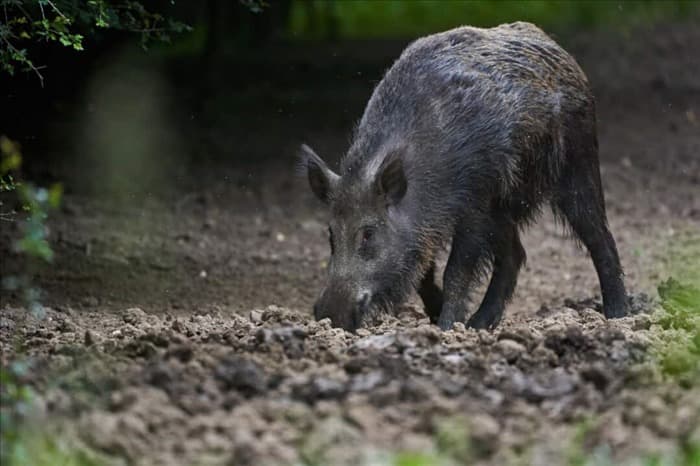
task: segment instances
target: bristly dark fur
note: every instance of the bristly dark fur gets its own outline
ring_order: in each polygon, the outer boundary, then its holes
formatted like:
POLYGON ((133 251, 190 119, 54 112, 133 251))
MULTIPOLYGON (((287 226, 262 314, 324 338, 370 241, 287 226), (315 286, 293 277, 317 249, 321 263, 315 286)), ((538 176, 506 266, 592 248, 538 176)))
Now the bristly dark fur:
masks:
MULTIPOLYGON (((469 292, 479 277, 492 268, 492 276, 484 301, 467 324, 479 328, 496 326, 513 291, 525 256, 518 230, 534 221, 544 203, 550 203, 557 216, 565 220, 590 252, 599 275, 606 317, 617 317, 625 313, 626 297, 616 245, 608 229, 599 171, 594 98, 585 75, 574 59, 535 25, 520 22, 487 29, 462 27, 416 40, 402 53, 377 86, 355 131, 350 149, 342 161, 330 204, 335 223, 360 223, 370 210, 393 232, 385 247, 404 252, 392 252, 392 273, 374 274, 386 281, 374 287, 385 291, 375 299, 378 306, 394 305, 405 299, 412 286, 430 298, 432 309, 427 309, 431 319, 445 329, 466 318, 469 292), (400 226, 376 213, 382 207, 372 196, 368 187, 381 171, 384 158, 399 152, 408 188, 396 209, 401 216, 400 226), (438 249, 448 242, 452 247, 444 277, 443 296, 424 279, 438 249)), ((353 279, 367 281, 360 267, 355 267, 353 279)), ((330 274, 346 274, 335 269, 330 274)))

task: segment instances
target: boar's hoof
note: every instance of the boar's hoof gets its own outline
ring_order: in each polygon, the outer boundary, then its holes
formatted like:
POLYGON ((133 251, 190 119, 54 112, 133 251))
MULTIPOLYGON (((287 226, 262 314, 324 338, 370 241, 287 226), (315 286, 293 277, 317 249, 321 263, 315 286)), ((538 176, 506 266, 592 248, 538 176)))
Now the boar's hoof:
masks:
POLYGON ((446 331, 451 330, 453 326, 456 321, 455 317, 452 315, 445 315, 445 313, 444 313, 440 315, 440 316, 437 323, 441 330, 446 331))
POLYGON ((628 315, 627 310, 627 306, 623 305, 617 306, 609 306, 604 308, 604 314, 607 319, 613 319, 620 318, 624 317, 628 315))
POLYGON ((501 319, 502 315, 502 308, 500 312, 491 310, 491 311, 481 308, 469 319, 466 326, 469 328, 480 329, 492 329, 497 326, 501 319))

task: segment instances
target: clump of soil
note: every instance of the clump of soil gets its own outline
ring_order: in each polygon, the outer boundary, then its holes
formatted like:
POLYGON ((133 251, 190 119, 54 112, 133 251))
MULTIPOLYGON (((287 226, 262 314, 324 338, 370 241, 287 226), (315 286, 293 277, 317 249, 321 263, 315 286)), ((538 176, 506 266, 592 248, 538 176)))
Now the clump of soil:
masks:
POLYGON ((635 307, 639 314, 609 322, 588 301, 539 312, 532 317, 511 319, 493 333, 457 327, 454 331, 442 332, 411 306, 353 334, 331 327, 328 321, 315 322, 305 313, 275 306, 250 311, 248 316, 218 313, 183 317, 149 315, 135 308, 110 317, 48 310, 45 318, 22 323, 23 309, 6 311, 2 329, 14 328, 25 351, 34 360, 37 385, 47 414, 71 432, 76 441, 103 454, 126 459, 132 464, 291 464, 305 461, 311 464, 364 464, 386 452, 435 450, 444 426, 456 422, 463 427, 463 445, 472 445, 468 455, 484 464, 503 464, 511 455, 546 459, 545 465, 565 461, 565 442, 573 442, 572 428, 590 417, 600 420, 590 429, 589 440, 612 446, 621 457, 647 448, 664 449, 664 440, 691 434, 700 421, 700 393, 657 384, 660 374, 649 361, 648 348, 660 329, 651 328, 650 302, 639 296, 635 307))

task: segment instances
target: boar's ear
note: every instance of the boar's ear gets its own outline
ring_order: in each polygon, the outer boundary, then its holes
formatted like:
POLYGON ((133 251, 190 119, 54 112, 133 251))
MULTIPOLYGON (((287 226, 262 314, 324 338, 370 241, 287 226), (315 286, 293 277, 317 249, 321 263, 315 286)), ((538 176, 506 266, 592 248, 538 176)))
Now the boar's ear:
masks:
POLYGON ((337 184, 340 177, 327 167, 326 163, 306 144, 302 144, 300 151, 300 155, 301 169, 306 171, 310 187, 315 195, 324 203, 328 203, 332 192, 337 184))
POLYGON ((378 175, 376 181, 378 189, 381 195, 385 196, 388 203, 394 205, 398 204, 406 193, 407 187, 407 181, 400 152, 396 151, 387 155, 383 161, 378 171, 378 175))

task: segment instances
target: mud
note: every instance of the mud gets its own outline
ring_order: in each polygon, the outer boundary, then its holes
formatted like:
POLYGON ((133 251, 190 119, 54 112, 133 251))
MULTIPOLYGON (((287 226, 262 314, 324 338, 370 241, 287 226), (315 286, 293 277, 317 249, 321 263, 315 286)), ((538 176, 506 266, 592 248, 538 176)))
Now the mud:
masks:
MULTIPOLYGON (((43 319, 27 323, 20 333, 26 353, 34 358, 31 384, 45 387, 40 400, 49 419, 73 419, 66 426, 84 445, 130 464, 365 464, 395 451, 440 451, 437 441, 450 422, 460 425, 470 460, 499 465, 518 457, 531 459, 532 464, 558 464, 566 461, 566 442, 574 443, 574 427, 589 419, 595 419, 586 439, 611 446, 619 458, 646 450, 663 451, 665 439, 673 448, 673 439, 696 434, 700 419, 700 392, 660 383, 663 378, 647 349, 662 331, 648 313, 654 306, 646 297, 638 296, 634 305, 638 314, 610 323, 586 302, 510 319, 494 333, 459 328, 442 333, 414 307, 404 308, 399 317, 385 316, 380 323, 353 334, 330 327, 328 320, 312 322, 306 313, 275 306, 252 310, 248 315, 196 314, 189 317, 149 315, 135 307, 113 315, 49 310, 43 319)), ((27 316, 24 309, 4 310, 4 330, 27 316)))

